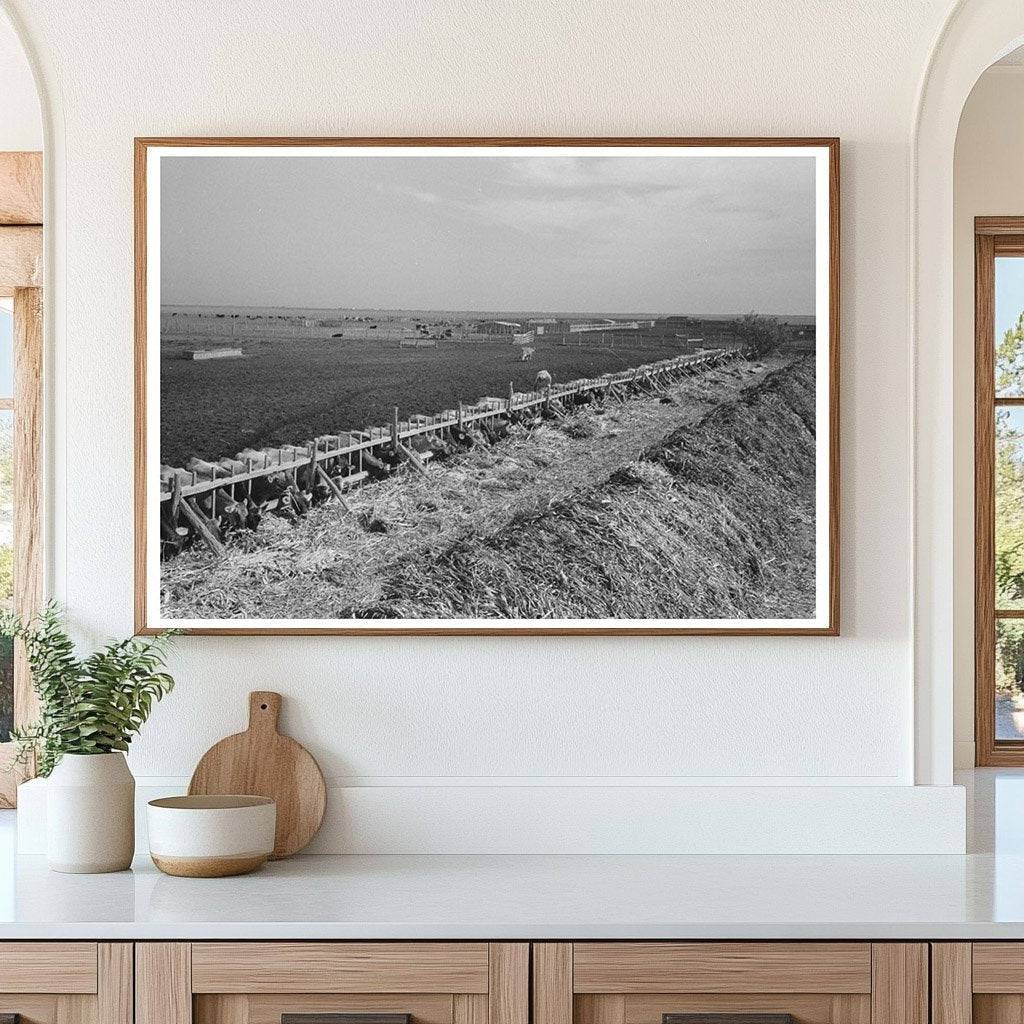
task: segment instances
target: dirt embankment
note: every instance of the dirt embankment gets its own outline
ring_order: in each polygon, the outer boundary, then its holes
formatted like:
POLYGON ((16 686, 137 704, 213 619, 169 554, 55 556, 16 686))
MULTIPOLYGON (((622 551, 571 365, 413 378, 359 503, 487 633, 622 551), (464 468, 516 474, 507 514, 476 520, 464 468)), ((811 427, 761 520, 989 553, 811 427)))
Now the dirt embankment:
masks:
POLYGON ((238 618, 688 618, 808 617, 814 605, 814 369, 812 361, 778 359, 762 364, 737 364, 684 381, 667 396, 633 400, 518 433, 489 449, 473 451, 430 469, 427 477, 395 480, 354 492, 352 514, 324 505, 295 526, 267 521, 218 562, 197 549, 162 566, 164 613, 172 616, 238 618))

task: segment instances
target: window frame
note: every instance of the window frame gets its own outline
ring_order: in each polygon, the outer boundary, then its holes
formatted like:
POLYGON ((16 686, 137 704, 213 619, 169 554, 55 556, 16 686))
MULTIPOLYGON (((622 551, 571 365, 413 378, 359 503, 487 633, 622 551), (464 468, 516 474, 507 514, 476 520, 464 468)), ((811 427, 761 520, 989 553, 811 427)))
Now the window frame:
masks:
MULTIPOLYGON (((14 396, 0 396, 0 408, 14 410, 14 460, 13 483, 14 533, 13 548, 14 608, 24 618, 40 609, 42 598, 41 502, 42 328, 42 291, 37 288, 14 288, 14 396)), ((22 644, 16 643, 14 655, 14 722, 17 727, 34 720, 38 706, 22 644)), ((0 743, 0 807, 15 807, 17 785, 34 774, 33 765, 11 766, 16 752, 14 743, 0 743)))
POLYGON ((1009 256, 1024 258, 1024 216, 975 217, 975 421, 974 425, 975 475, 975 764, 980 767, 1024 766, 1024 740, 997 740, 995 724, 996 690, 996 626, 998 619, 1024 622, 1024 609, 996 609, 995 598, 995 427, 997 408, 1024 408, 1024 397, 997 398, 995 382, 995 258, 1009 256))
MULTIPOLYGON (((42 266, 43 262, 42 193, 43 189, 42 154, 37 152, 1 152, 0 157, 0 297, 13 299, 14 384, 12 396, 0 396, 0 408, 14 410, 13 549, 14 609, 23 619, 35 614, 41 607, 43 588, 42 514, 43 322, 42 266)), ((14 645, 14 724, 23 726, 36 718, 38 708, 22 644, 14 645)), ((34 764, 13 767, 14 743, 0 743, 0 807, 14 807, 18 784, 34 774, 34 764)))

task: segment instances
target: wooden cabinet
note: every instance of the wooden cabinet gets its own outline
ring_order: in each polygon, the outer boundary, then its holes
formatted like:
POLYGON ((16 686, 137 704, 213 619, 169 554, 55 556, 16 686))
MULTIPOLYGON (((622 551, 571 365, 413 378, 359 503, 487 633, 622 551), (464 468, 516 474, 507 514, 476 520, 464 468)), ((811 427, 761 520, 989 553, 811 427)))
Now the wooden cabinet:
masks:
POLYGON ((974 943, 933 943, 931 947, 932 961, 932 1024, 1017 1024, 1024 1019, 1024 942, 978 942, 974 943))
MULTIPOLYGON (((533 946, 533 1024, 672 1024, 671 1015, 735 1014, 734 1024, 758 1024, 762 1015, 792 1015, 796 1024, 928 1024, 928 947, 924 943, 645 942, 604 942, 596 943, 538 943, 533 946)), ((781 1024, 783 1018, 762 1017, 764 1024, 781 1024)), ((683 1018, 678 1024, 697 1024, 696 1020, 683 1018)))
POLYGON ((130 943, 60 942, 0 942, 0 1016, 13 1016, 23 1024, 132 1024, 133 947, 130 943))
POLYGON ((327 1014, 410 1015, 411 1024, 529 1024, 529 947, 527 943, 441 942, 349 943, 286 942, 213 942, 205 943, 138 943, 136 949, 136 1024, 281 1024, 284 1016, 296 1024, 327 1014))
POLYGON ((122 943, 58 942, 0 942, 0 1015, 18 1014, 22 1024, 973 1024, 1019 1024, 1024 1018, 1024 943, 934 944, 916 943, 819 942, 597 942, 574 943, 476 942, 159 942, 122 943), (736 1015, 710 1022, 672 1015, 736 1015))

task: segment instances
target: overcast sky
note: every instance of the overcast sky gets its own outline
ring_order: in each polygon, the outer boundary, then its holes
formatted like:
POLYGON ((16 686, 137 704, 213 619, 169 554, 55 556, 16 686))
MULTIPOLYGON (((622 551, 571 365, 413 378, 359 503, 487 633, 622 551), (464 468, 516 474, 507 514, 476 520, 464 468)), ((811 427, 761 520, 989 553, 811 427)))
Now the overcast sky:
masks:
POLYGON ((814 314, 814 161, 812 157, 605 157, 592 156, 344 157, 266 156, 164 157, 161 163, 161 299, 164 304, 666 313, 681 312, 814 314))

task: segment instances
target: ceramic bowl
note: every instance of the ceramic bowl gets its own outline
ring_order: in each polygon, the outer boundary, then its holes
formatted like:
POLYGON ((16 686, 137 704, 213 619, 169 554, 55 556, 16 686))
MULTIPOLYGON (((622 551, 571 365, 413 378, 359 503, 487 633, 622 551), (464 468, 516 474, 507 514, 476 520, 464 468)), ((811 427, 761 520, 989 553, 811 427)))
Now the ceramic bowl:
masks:
POLYGON ((147 810, 150 852, 154 865, 167 874, 186 877, 221 877, 248 873, 260 867, 270 857, 274 846, 276 821, 275 801, 264 797, 240 795, 198 795, 162 798, 150 801, 147 810))

